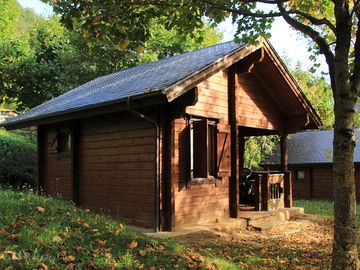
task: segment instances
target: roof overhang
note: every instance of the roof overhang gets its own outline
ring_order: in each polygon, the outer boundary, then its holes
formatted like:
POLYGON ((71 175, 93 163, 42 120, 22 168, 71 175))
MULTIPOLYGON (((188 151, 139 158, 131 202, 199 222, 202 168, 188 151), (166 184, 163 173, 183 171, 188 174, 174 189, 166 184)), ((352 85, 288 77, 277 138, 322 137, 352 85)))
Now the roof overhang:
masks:
POLYGON ((32 126, 44 125, 59 122, 69 121, 89 117, 110 113, 119 112, 128 110, 128 103, 130 99, 132 109, 136 109, 144 107, 160 105, 168 102, 167 101, 166 96, 161 92, 152 92, 137 96, 133 96, 110 102, 98 104, 91 106, 76 108, 67 111, 63 113, 59 113, 52 115, 50 114, 35 118, 31 119, 26 119, 26 121, 22 121, 6 122, 0 123, 0 126, 2 126, 9 130, 17 129, 32 126))

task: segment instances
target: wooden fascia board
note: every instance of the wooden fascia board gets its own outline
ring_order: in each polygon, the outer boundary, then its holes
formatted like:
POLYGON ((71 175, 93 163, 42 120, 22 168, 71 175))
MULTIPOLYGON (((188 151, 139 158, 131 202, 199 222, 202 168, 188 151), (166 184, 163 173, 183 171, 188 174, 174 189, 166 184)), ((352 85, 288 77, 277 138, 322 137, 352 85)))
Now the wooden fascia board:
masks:
POLYGON ((270 43, 265 39, 263 39, 263 44, 264 48, 274 64, 277 69, 291 89, 296 97, 303 106, 305 111, 310 114, 313 120, 317 127, 320 127, 322 124, 320 117, 318 116, 316 112, 311 106, 308 101, 304 96, 300 88, 295 81, 292 76, 282 62, 278 56, 275 52, 270 43))
POLYGON ((208 66, 179 81, 171 86, 165 89, 164 92, 167 96, 168 102, 172 101, 189 90, 216 73, 229 67, 235 63, 259 49, 262 45, 261 39, 258 45, 246 45, 233 53, 224 57, 220 59, 208 66))
MULTIPOLYGON (((123 99, 109 104, 101 104, 96 106, 92 106, 88 108, 79 108, 78 110, 66 111, 64 113, 53 115, 46 115, 42 118, 26 120, 12 123, 1 123, 0 126, 2 126, 8 130, 12 130, 32 126, 46 125, 55 123, 62 122, 96 116, 104 114, 125 111, 127 110, 127 99, 123 99)), ((144 95, 133 97, 131 99, 133 103, 131 107, 135 109, 150 106, 162 104, 166 103, 166 98, 163 93, 159 92, 151 93, 144 95)))

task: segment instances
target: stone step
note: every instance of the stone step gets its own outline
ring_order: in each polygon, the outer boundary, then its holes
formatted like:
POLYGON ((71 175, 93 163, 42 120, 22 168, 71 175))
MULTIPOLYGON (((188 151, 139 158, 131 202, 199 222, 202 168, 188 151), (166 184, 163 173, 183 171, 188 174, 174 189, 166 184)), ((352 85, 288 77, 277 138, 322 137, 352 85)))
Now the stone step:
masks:
POLYGON ((261 232, 271 232, 279 230, 283 230, 287 229, 288 223, 287 221, 267 221, 263 223, 259 223, 256 225, 249 225, 249 228, 261 232))

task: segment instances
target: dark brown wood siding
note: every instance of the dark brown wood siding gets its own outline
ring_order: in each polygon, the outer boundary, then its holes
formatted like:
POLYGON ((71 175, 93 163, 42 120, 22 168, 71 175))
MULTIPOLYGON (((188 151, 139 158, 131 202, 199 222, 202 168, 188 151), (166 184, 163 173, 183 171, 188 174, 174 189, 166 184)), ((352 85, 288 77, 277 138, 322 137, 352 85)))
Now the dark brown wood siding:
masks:
POLYGON ((122 219, 128 224, 149 228, 153 226, 155 159, 155 146, 156 142, 155 127, 149 122, 137 118, 127 113, 122 113, 105 117, 91 118, 82 121, 81 125, 82 129, 79 152, 80 156, 79 165, 80 169, 79 180, 79 201, 82 206, 100 212, 105 212, 122 219))
POLYGON ((58 196, 66 200, 73 200, 73 187, 71 165, 71 158, 70 153, 64 155, 60 155, 56 153, 56 142, 57 130, 67 125, 58 125, 56 126, 46 126, 44 129, 45 135, 44 156, 45 154, 43 169, 43 189, 46 194, 58 196))
POLYGON ((273 101, 271 97, 252 74, 248 73, 242 73, 238 76, 239 86, 237 93, 237 123, 242 126, 273 130, 278 130, 283 121, 283 117, 277 106, 273 101))
MULTIPOLYGON (((291 170, 294 174, 298 170, 305 170, 306 174, 306 179, 300 183, 298 179, 294 178, 293 185, 293 194, 294 198, 314 199, 327 200, 333 200, 333 190, 332 169, 332 165, 314 165, 316 166, 302 167, 292 167, 291 170)), ((360 166, 355 164, 356 193, 356 196, 359 201, 360 198, 360 166)))
POLYGON ((311 181, 312 169, 310 168, 302 168, 300 167, 293 170, 293 197, 299 199, 311 199, 312 193, 311 181), (304 173, 304 178, 299 177, 299 176, 300 171, 304 173))
MULTIPOLYGON (((229 216, 229 177, 224 177, 216 183, 202 183, 204 184, 189 183, 189 178, 187 174, 186 155, 187 148, 186 135, 186 121, 183 119, 176 119, 173 123, 173 132, 172 136, 174 144, 172 151, 172 181, 174 201, 173 225, 206 221, 229 216)), ((198 85, 198 102, 193 106, 188 106, 185 112, 191 115, 199 116, 209 118, 219 119, 218 128, 228 128, 227 72, 221 71, 198 85)))

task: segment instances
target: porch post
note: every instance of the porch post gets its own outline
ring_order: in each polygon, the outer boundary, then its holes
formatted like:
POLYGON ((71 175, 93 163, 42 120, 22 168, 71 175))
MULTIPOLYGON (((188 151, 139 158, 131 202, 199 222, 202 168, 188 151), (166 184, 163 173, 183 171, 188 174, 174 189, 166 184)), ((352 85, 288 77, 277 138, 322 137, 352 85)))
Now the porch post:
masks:
POLYGON ((241 134, 241 130, 239 130, 239 148, 238 146, 239 150, 239 170, 243 169, 245 166, 244 158, 245 146, 245 137, 241 134))
POLYGON ((286 208, 291 208, 292 206, 292 176, 290 171, 288 171, 288 159, 287 138, 287 134, 282 134, 280 137, 281 158, 281 169, 284 174, 284 204, 286 208))
POLYGON ((229 179, 229 203, 230 217, 237 218, 238 210, 239 199, 238 192, 239 187, 238 183, 239 183, 237 166, 238 166, 237 146, 238 142, 238 134, 236 114, 236 91, 237 83, 236 68, 234 65, 230 67, 228 75, 228 100, 229 122, 230 126, 231 154, 231 175, 229 179))
POLYGON ((284 172, 288 171, 288 158, 287 141, 287 134, 282 134, 280 137, 280 141, 281 159, 281 168, 282 172, 284 172))

